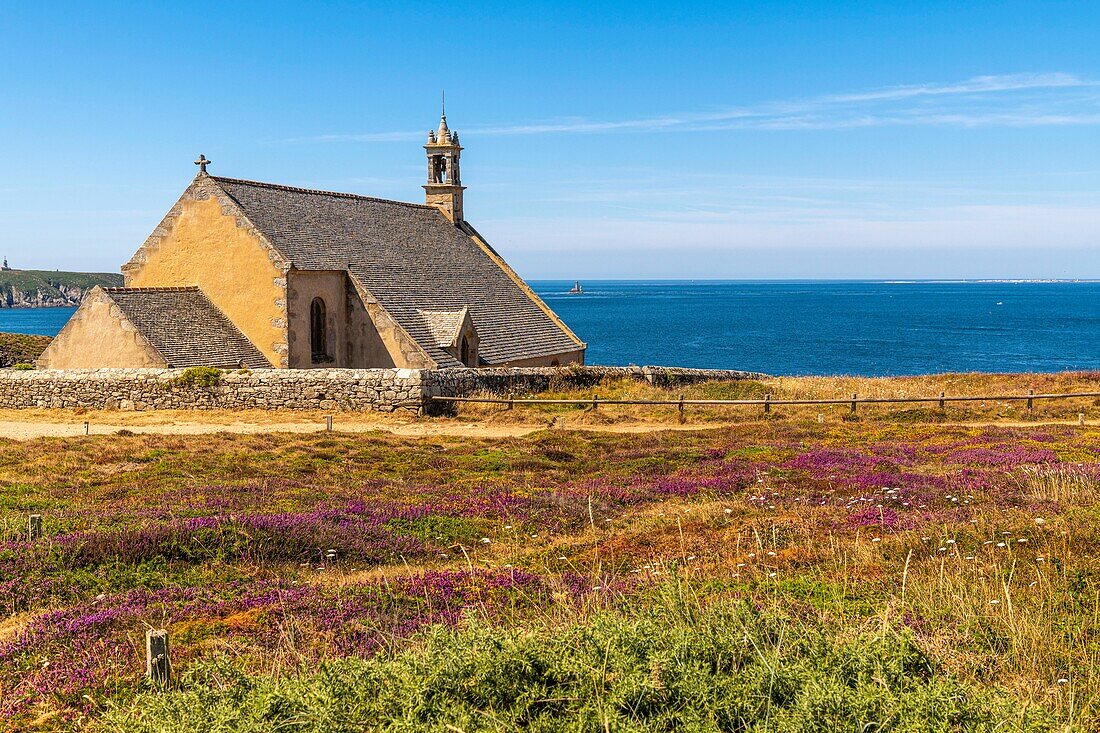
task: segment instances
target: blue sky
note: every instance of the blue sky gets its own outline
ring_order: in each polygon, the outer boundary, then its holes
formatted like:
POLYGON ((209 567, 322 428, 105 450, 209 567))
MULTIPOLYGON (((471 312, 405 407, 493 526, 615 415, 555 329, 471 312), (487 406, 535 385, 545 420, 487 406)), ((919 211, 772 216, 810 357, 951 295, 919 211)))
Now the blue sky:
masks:
POLYGON ((660 277, 790 278, 1100 277, 1100 2, 811 2, 792 3, 260 3, 6 4, 0 14, 0 156, 7 174, 0 183, 0 250, 16 267, 117 270, 166 212, 194 174, 193 158, 205 152, 215 174, 416 201, 422 200, 423 134, 437 123, 440 89, 447 88, 448 121, 462 136, 467 218, 526 276, 534 278, 660 277))

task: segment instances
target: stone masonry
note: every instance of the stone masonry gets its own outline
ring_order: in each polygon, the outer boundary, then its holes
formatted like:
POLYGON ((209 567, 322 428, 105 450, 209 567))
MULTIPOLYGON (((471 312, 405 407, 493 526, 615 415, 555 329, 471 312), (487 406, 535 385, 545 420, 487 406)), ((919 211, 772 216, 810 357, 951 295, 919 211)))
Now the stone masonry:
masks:
POLYGON ((378 411, 383 412, 407 411, 416 414, 447 412, 448 404, 430 402, 432 396, 521 395, 562 388, 596 388, 605 379, 628 378, 668 387, 705 381, 755 378, 762 376, 748 372, 649 367, 615 367, 573 366, 558 368, 449 369, 437 370, 391 369, 234 370, 221 372, 216 386, 187 386, 179 379, 188 371, 184 369, 0 370, 0 409, 69 408, 135 410, 177 409, 378 411))
POLYGON ((476 394, 511 395, 518 396, 556 389, 596 388, 604 379, 629 379, 646 382, 661 387, 671 387, 708 381, 724 381, 762 378, 767 375, 742 371, 643 366, 639 367, 568 366, 558 368, 550 367, 459 369, 425 371, 428 393, 434 396, 467 396, 476 394))
POLYGON ((175 409, 257 409, 288 410, 409 411, 419 414, 424 404, 424 382, 421 371, 402 369, 348 369, 223 371, 217 385, 209 387, 181 385, 178 380, 185 370, 146 369, 99 369, 92 370, 0 371, 0 408, 72 408, 138 410, 175 409))

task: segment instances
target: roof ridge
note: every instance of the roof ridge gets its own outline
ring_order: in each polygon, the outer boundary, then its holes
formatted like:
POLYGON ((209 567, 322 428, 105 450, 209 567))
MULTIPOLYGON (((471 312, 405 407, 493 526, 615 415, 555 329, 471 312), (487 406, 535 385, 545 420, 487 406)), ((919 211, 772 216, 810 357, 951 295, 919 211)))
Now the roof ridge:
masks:
POLYGON ((166 286, 162 287, 108 287, 102 289, 107 293, 129 292, 202 292, 198 286, 166 286))
POLYGON ((242 184, 290 192, 329 196, 349 199, 370 201, 397 205, 420 209, 439 210, 434 206, 380 198, 351 193, 339 192, 291 186, 244 179, 240 179, 216 176, 209 177, 218 182, 242 184))

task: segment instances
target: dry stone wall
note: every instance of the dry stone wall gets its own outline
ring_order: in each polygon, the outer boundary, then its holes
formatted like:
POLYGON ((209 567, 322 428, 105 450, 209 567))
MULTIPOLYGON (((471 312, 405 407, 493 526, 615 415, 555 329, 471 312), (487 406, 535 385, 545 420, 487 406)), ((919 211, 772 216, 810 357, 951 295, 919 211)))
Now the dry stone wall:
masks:
POLYGON ((432 396, 466 396, 475 394, 522 395, 553 389, 595 387, 608 378, 631 378, 661 386, 673 386, 704 381, 755 378, 763 375, 737 371, 644 367, 570 367, 558 368, 464 369, 426 370, 404 369, 277 369, 221 372, 214 386, 191 386, 182 380, 186 369, 0 370, 0 409, 43 408, 68 408, 142 410, 173 409, 244 409, 409 412, 417 414, 447 411, 448 404, 431 402, 432 396))
POLYGON ((436 370, 426 374, 429 393, 435 396, 464 396, 482 393, 498 395, 512 394, 516 396, 541 392, 553 389, 571 389, 596 387, 605 379, 630 379, 647 382, 656 386, 669 387, 705 382, 762 378, 767 375, 742 371, 643 366, 635 367, 569 366, 565 367, 545 367, 482 369, 452 369, 436 370))
POLYGON ((0 408, 72 408, 138 410, 175 409, 280 409, 291 410, 410 411, 419 414, 424 404, 424 377, 419 370, 381 369, 266 370, 223 372, 215 385, 209 387, 182 385, 180 378, 186 370, 146 369, 99 369, 85 370, 0 371, 0 408))

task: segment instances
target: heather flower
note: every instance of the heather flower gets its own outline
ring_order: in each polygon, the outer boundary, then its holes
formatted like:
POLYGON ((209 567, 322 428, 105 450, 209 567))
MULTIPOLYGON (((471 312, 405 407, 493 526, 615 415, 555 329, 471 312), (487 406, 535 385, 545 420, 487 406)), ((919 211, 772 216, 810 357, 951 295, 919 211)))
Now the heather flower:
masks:
MULTIPOLYGON (((0 664, 22 670, 17 686, 0 701, 0 714, 12 715, 44 696, 76 700, 106 680, 108 685, 134 683, 142 672, 136 657, 137 639, 146 625, 200 623, 216 629, 220 637, 271 649, 285 642, 274 625, 237 626, 227 622, 243 613, 272 614, 283 621, 294 619, 320 632, 316 639, 328 639, 329 652, 339 655, 372 654, 387 638, 406 636, 429 624, 457 624, 469 608, 491 615, 517 603, 533 603, 546 594, 542 580, 524 571, 512 568, 508 573, 440 571, 407 577, 331 588, 275 582, 234 583, 198 588, 139 589, 92 600, 38 616, 18 637, 0 646, 0 664), (44 657, 50 661, 45 669, 37 661, 44 657)), ((173 654, 183 664, 191 651, 179 646, 173 654)), ((324 649, 303 650, 315 655, 324 649)))

